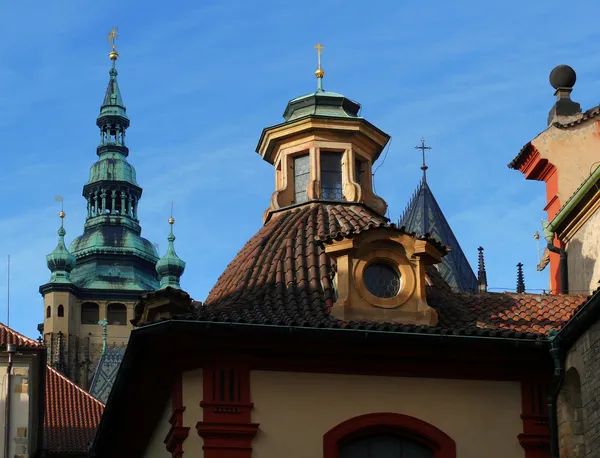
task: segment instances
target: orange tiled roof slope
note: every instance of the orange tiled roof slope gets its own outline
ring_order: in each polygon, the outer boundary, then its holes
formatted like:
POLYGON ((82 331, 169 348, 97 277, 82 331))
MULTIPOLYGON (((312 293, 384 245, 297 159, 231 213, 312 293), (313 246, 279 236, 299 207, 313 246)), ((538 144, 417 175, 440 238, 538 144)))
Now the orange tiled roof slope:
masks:
POLYGON ((45 347, 40 343, 23 335, 12 329, 0 322, 0 346, 4 347, 8 344, 16 344, 18 348, 23 348, 42 349, 45 347))
POLYGON ((86 455, 88 444, 93 440, 105 405, 76 385, 54 369, 47 366, 46 375, 44 433, 44 449, 51 455, 86 455))
POLYGON ((504 337, 539 338, 553 328, 560 328, 586 300, 585 296, 555 296, 505 293, 453 293, 433 266, 427 270, 434 286, 427 288, 428 303, 438 311, 439 321, 435 327, 367 322, 342 322, 331 316, 329 311, 334 299, 332 280, 334 263, 325 253, 320 242, 325 239, 346 237, 378 227, 393 227, 387 219, 373 212, 365 206, 352 203, 308 203, 273 216, 245 246, 227 267, 211 291, 203 306, 199 306, 193 319, 215 321, 326 328, 351 328, 368 330, 481 335, 504 337))

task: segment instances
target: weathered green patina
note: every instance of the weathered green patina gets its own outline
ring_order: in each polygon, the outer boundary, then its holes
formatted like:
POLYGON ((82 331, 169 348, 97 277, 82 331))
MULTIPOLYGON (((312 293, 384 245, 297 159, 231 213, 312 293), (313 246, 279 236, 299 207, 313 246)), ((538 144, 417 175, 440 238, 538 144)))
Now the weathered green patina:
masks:
POLYGON ((71 283, 70 274, 76 264, 76 258, 70 253, 65 244, 64 239, 66 232, 63 225, 64 214, 61 210, 61 226, 58 231, 59 239, 56 247, 46 258, 48 267, 51 272, 51 277, 48 283, 62 283, 67 284, 71 283))
POLYGON ((100 143, 97 148, 98 161, 92 165, 88 182, 83 189, 83 195, 87 202, 87 216, 82 235, 74 239, 69 250, 76 259, 76 264, 71 273, 71 280, 77 287, 85 289, 123 291, 145 291, 159 289, 159 284, 155 268, 159 256, 153 244, 141 236, 141 228, 138 218, 138 204, 142 194, 142 188, 137 184, 135 169, 127 160, 129 150, 125 143, 125 135, 130 123, 126 111, 117 80, 117 71, 113 62, 107 89, 96 123, 100 130, 100 143))
POLYGON ((168 248, 166 254, 157 262, 156 267, 160 282, 161 289, 169 287, 180 289, 180 278, 184 271, 186 263, 177 256, 174 247, 174 242, 176 238, 173 233, 174 218, 169 218, 170 229, 170 233, 168 237, 168 248))
POLYGON ((309 115, 313 115, 340 118, 359 118, 360 104, 349 99, 338 93, 321 90, 317 90, 316 92, 293 99, 289 102, 283 115, 286 121, 289 122, 309 115))

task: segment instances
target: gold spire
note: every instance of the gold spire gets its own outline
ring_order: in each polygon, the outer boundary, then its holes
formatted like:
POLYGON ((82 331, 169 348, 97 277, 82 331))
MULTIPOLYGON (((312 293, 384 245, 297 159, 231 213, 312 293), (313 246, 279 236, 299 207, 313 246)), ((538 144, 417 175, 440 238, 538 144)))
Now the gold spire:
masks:
POLYGON ((324 76, 324 71, 321 66, 321 54, 324 47, 321 43, 317 43, 317 45, 313 48, 317 49, 318 59, 318 67, 316 71, 315 72, 316 77, 319 79, 319 89, 323 90, 322 89, 322 83, 321 81, 324 76))
POLYGON ((116 50, 116 45, 115 41, 118 37, 117 33, 118 29, 115 27, 113 27, 110 32, 108 36, 108 41, 112 48, 110 52, 109 53, 109 57, 113 62, 116 61, 119 56, 118 52, 116 50))

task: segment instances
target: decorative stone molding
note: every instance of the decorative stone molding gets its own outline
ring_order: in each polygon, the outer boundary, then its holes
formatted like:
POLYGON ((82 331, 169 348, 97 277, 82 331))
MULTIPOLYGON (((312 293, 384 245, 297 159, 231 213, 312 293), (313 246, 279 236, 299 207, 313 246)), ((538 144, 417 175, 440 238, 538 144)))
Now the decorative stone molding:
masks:
POLYGON ((212 366, 203 368, 203 400, 200 404, 203 409, 203 421, 197 423, 196 428, 198 434, 204 439, 204 458, 250 458, 252 454, 252 440, 257 435, 259 424, 251 422, 251 411, 254 405, 250 400, 250 370, 246 367, 235 365, 229 366, 212 366))
POLYGON ((335 280, 337 297, 331 310, 332 315, 342 320, 360 320, 435 325, 438 319, 437 312, 426 303, 426 282, 425 265, 439 263, 444 253, 428 240, 419 240, 395 228, 378 228, 369 230, 352 237, 325 242, 325 251, 336 260, 337 269, 335 280), (367 269, 375 264, 388 267, 396 273, 399 285, 393 293, 378 295, 369 289, 366 274, 367 269))

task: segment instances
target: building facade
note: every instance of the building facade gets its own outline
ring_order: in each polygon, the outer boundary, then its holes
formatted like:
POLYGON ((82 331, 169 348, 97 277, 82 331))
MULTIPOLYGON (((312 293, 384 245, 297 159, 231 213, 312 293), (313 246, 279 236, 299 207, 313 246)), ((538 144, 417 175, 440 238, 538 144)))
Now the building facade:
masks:
MULTIPOLYGON (((263 215, 264 226, 246 244, 221 275, 203 304, 192 300, 183 290, 168 287, 145 294, 135 308, 135 325, 90 453, 97 457, 181 457, 183 453, 210 458, 289 457, 364 458, 371 456, 433 458, 549 458, 552 425, 546 400, 555 381, 548 334, 561 327, 588 302, 585 295, 543 295, 455 291, 444 278, 438 266, 448 254, 448 248, 427 234, 417 234, 391 223, 385 216, 387 205, 372 189, 372 168, 390 137, 359 114, 359 104, 337 93, 322 90, 324 71, 318 66, 318 91, 289 101, 282 123, 263 129, 256 151, 274 167, 276 188, 263 215), (137 408, 143 404, 146 410, 141 417, 137 408)), ((478 286, 486 284, 482 258, 478 286)))
POLYGON ((549 400, 549 406, 554 416, 552 423, 554 427, 553 457, 570 458, 596 457, 600 448, 600 425, 597 421, 598 394, 600 387, 600 360, 597 349, 600 342, 600 296, 598 285, 600 278, 600 210, 600 137, 600 107, 595 107, 583 112, 578 104, 569 98, 576 80, 574 69, 561 64, 551 72, 550 81, 556 91, 557 101, 549 115, 549 127, 525 146, 509 166, 523 172, 528 179, 546 181, 548 222, 543 222, 544 235, 547 241, 551 274, 551 289, 555 292, 579 292, 590 295, 590 299, 580 308, 572 320, 551 336, 552 352, 555 364, 555 374, 549 400))

